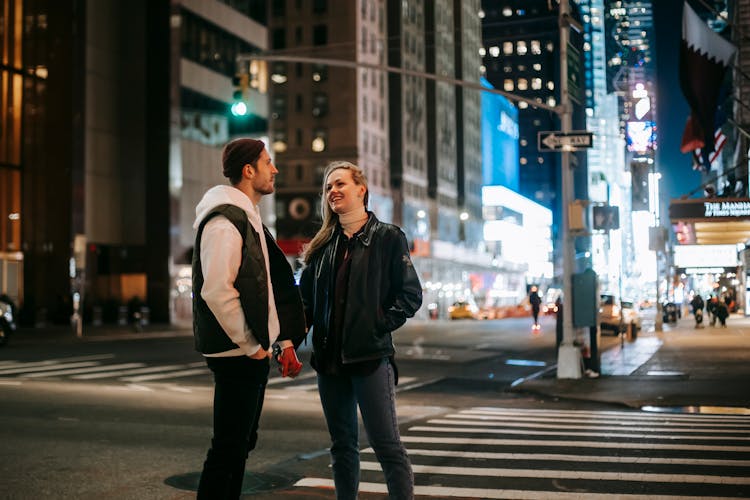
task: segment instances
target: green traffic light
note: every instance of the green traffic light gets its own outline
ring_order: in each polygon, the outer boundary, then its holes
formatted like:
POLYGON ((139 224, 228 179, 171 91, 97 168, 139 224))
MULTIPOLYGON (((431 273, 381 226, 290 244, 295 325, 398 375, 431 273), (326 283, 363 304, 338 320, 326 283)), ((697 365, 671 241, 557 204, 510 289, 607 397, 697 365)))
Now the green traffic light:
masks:
POLYGON ((231 113, 235 116, 246 116, 248 111, 247 106, 244 102, 240 101, 232 104, 231 109, 231 113))

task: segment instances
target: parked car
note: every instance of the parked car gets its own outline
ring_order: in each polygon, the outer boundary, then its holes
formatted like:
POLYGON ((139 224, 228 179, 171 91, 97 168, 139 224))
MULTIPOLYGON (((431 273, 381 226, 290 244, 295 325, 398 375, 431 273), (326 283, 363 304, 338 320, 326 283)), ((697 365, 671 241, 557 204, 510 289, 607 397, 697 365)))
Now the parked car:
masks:
POLYGON ((472 305, 465 301, 458 301, 452 304, 448 309, 448 315, 449 319, 453 320, 460 319, 477 319, 478 315, 478 308, 474 305, 472 305))
POLYGON ((604 294, 601 297, 599 313, 600 328, 603 333, 608 332, 616 335, 626 332, 630 327, 633 337, 641 330, 642 322, 638 305, 634 302, 630 300, 620 300, 619 303, 614 295, 604 294))

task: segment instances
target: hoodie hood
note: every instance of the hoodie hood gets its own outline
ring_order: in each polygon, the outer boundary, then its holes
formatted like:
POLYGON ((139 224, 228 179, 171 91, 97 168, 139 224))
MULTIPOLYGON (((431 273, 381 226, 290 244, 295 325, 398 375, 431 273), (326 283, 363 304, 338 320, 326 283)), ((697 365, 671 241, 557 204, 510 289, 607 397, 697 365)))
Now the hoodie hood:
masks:
POLYGON ((213 187, 206 192, 196 207, 196 218, 192 228, 198 229, 202 220, 215 208, 218 206, 227 204, 236 206, 242 209, 247 215, 249 220, 253 223, 261 224, 259 212, 252 202, 243 192, 236 188, 228 185, 219 185, 213 187))

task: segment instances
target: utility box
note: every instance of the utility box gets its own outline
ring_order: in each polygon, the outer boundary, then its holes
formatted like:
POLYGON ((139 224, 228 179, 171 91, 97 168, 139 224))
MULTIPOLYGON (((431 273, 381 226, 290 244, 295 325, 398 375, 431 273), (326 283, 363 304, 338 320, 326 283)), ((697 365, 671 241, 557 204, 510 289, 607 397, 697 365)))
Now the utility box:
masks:
POLYGON ((587 327, 593 327, 597 326, 597 314, 599 306, 599 300, 597 296, 598 285, 596 273, 590 268, 580 273, 575 273, 572 278, 572 288, 573 300, 572 304, 573 316, 572 318, 574 327, 578 328, 587 327))

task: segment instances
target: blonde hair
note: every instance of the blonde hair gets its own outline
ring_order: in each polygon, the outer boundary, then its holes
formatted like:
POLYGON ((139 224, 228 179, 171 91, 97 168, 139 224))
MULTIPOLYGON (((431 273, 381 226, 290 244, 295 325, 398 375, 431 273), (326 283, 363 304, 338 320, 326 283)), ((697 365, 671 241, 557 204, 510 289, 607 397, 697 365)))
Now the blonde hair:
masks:
POLYGON ((330 174, 336 170, 341 169, 349 170, 356 185, 361 185, 365 187, 365 192, 363 201, 365 209, 367 208, 369 199, 369 192, 368 183, 365 174, 358 166, 346 161, 335 161, 328 164, 324 173, 321 197, 321 208, 322 226, 308 244, 304 248, 302 254, 302 259, 305 264, 308 264, 313 254, 327 243, 333 235, 335 228, 338 223, 338 215, 330 207, 326 200, 326 185, 330 174))

